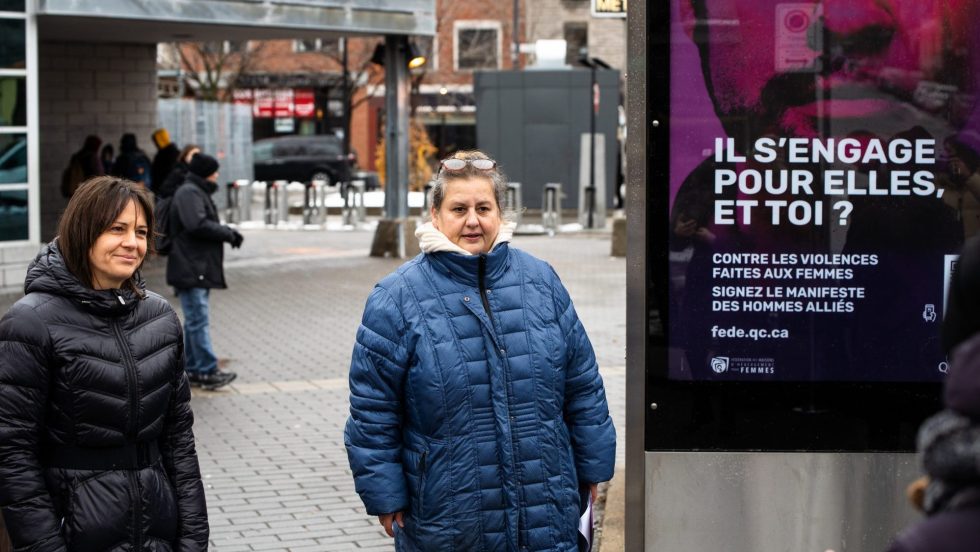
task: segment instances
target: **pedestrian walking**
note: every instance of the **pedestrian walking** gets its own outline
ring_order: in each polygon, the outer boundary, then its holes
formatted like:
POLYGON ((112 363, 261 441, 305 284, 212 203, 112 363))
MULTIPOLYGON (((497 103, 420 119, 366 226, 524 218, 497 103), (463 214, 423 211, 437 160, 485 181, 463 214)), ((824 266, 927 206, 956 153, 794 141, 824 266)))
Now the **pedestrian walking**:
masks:
POLYGON ((423 252, 377 284, 368 300, 356 338, 350 371, 350 417, 345 428, 345 443, 357 490, 369 514, 377 516, 399 551, 485 550, 577 551, 581 492, 595 496, 598 483, 613 477, 616 437, 593 349, 566 290, 550 265, 509 245, 514 225, 504 220, 501 210, 507 182, 494 161, 481 152, 460 152, 442 162, 432 192, 431 221, 416 231, 423 252))
POLYGON ((138 147, 136 136, 131 133, 126 133, 121 137, 119 154, 113 163, 111 172, 109 174, 143 184, 148 189, 152 189, 151 170, 151 161, 144 151, 138 147))
POLYGON ((66 168, 62 174, 61 190, 63 197, 70 198, 81 183, 94 176, 104 175, 104 171, 99 154, 99 149, 103 140, 95 135, 89 135, 85 139, 81 149, 72 155, 66 168))
POLYGON ((99 155, 103 170, 103 174, 111 174, 113 164, 115 157, 114 149, 111 143, 107 143, 103 145, 99 155))
POLYGON ((199 146, 191 144, 187 144, 180 152, 177 162, 170 172, 160 184, 155 186, 155 191, 157 198, 162 198, 171 197, 186 178, 190 161, 200 150, 199 146))
POLYGON ((163 128, 158 128, 152 135, 152 139, 157 149, 151 164, 151 181, 155 195, 159 196, 158 188, 162 185, 167 177, 173 170, 180 159, 180 149, 171 140, 168 131, 163 128))
POLYGON ((973 552, 980 549, 980 307, 980 238, 972 238, 964 248, 954 273, 943 325, 943 342, 951 360, 944 389, 944 410, 928 419, 919 430, 917 448, 927 477, 913 485, 910 494, 914 505, 928 516, 925 520, 909 528, 897 537, 889 552, 973 552))
POLYGON ((161 296, 147 290, 139 271, 147 254, 152 225, 152 197, 137 183, 103 176, 84 182, 72 197, 60 221, 57 238, 42 249, 28 269, 24 295, 0 321, 0 507, 15 550, 82 552, 125 550, 154 551, 207 551, 209 532, 204 493, 195 448, 189 386, 184 372, 180 323, 175 312, 161 296))
POLYGON ((244 237, 238 231, 220 223, 216 207, 211 197, 217 189, 219 162, 212 157, 199 152, 191 159, 185 181, 175 192, 169 214, 170 219, 168 225, 173 241, 167 260, 166 282, 175 288, 184 314, 184 329, 186 369, 190 382, 207 390, 215 390, 232 382, 237 375, 233 372, 218 370, 218 359, 213 350, 209 327, 209 294, 211 289, 226 289, 226 283, 223 270, 223 243, 228 242, 234 249, 241 246, 244 237))

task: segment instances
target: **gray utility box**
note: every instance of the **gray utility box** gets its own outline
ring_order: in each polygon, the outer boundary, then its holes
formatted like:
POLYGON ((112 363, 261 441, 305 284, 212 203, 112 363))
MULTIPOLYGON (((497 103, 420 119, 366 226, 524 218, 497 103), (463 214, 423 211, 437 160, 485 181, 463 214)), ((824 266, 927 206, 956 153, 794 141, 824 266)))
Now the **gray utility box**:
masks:
MULTIPOLYGON (((522 183, 523 205, 530 209, 541 209, 544 184, 551 182, 561 182, 563 195, 562 209, 576 209, 579 205, 580 183, 580 165, 588 168, 588 160, 581 164, 581 155, 588 157, 588 149, 582 149, 582 136, 589 133, 593 106, 590 69, 570 68, 562 70, 482 71, 474 74, 474 89, 476 104, 477 147, 495 158, 510 181, 522 183)), ((596 186, 600 184, 601 171, 605 171, 605 188, 603 197, 597 197, 597 213, 600 202, 611 208, 617 181, 618 146, 617 139, 618 109, 620 102, 620 72, 613 70, 596 70, 596 79, 600 92, 599 110, 596 116, 596 134, 605 136, 605 159, 596 156, 596 186)))

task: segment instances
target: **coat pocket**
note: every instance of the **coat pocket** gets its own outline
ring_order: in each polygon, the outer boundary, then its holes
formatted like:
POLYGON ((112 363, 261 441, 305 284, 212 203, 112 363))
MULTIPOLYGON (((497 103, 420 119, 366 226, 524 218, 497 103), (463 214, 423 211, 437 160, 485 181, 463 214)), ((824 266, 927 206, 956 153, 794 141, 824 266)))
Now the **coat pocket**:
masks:
POLYGON ((429 452, 427 447, 418 443, 406 444, 403 447, 402 460, 404 472, 406 476, 407 490, 409 497, 409 515, 416 520, 421 521, 424 517, 424 498, 429 459, 429 452))

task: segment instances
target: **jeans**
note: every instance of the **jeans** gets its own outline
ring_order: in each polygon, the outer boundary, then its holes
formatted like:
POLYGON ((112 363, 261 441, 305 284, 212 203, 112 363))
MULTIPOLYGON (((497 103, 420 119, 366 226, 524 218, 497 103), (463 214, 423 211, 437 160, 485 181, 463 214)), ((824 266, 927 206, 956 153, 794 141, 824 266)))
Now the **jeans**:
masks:
POLYGON ((217 358, 214 352, 209 332, 209 288, 188 288, 176 290, 179 298, 184 316, 185 370, 189 372, 202 374, 211 373, 217 370, 217 358))

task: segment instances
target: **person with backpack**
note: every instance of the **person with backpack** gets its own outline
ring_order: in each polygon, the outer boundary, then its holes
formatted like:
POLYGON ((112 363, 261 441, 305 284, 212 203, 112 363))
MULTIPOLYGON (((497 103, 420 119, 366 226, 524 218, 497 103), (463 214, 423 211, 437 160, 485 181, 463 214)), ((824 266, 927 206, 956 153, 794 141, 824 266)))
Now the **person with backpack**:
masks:
POLYGON ((158 189, 172 171, 180 159, 181 152, 176 145, 170 139, 168 131, 163 128, 155 130, 152 136, 152 140, 157 148, 157 152, 153 159, 151 169, 151 182, 153 186, 153 192, 158 197, 160 196, 158 189))
POLYGON ((94 176, 99 176, 105 174, 99 155, 99 149, 102 143, 102 139, 95 135, 90 135, 85 138, 82 148, 71 156, 69 163, 62 175, 61 193, 66 198, 71 198, 75 191, 81 183, 94 176))
POLYGON ((154 189, 157 199, 155 203, 155 220, 157 225, 155 235, 155 249, 158 254, 164 256, 168 255, 172 247, 172 235, 169 225, 170 218, 169 214, 173 199, 173 195, 186 178, 190 160, 201 150, 198 146, 189 144, 180 153, 177 164, 163 182, 154 189))
POLYGON ((190 383, 206 390, 215 390, 232 382, 236 377, 236 373, 219 370, 217 357, 214 352, 209 332, 209 290, 227 288, 223 271, 223 245, 226 241, 234 248, 240 247, 243 241, 241 233, 219 222, 217 209, 211 197, 217 190, 219 162, 209 155, 199 153, 191 159, 186 180, 175 192, 169 211, 167 228, 170 232, 172 244, 167 260, 166 280, 168 284, 175 288, 184 314, 185 366, 190 383))
POLYGON ((151 164, 149 157, 138 146, 135 134, 127 133, 122 136, 120 143, 120 152, 113 164, 111 175, 120 177, 143 184, 148 189, 152 189, 151 164))
POLYGON ((176 163, 171 170, 160 183, 154 183, 154 191, 158 199, 172 196, 184 181, 188 172, 189 163, 194 156, 201 151, 199 146, 192 144, 188 144, 181 150, 176 163))

